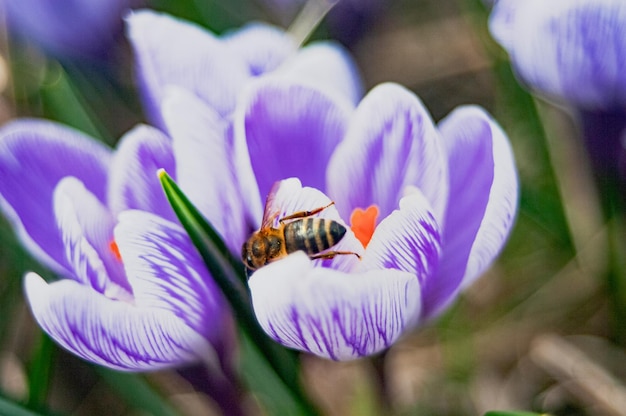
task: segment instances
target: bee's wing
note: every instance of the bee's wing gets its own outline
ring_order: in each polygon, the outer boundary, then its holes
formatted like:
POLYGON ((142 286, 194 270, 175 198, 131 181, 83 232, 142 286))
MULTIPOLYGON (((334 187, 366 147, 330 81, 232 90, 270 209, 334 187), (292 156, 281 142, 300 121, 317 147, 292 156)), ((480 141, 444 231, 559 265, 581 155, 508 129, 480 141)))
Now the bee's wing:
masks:
POLYGON ((272 187, 266 199, 263 216, 261 228, 273 227, 275 219, 280 215, 279 211, 274 205, 275 199, 279 186, 280 182, 276 182, 272 187))

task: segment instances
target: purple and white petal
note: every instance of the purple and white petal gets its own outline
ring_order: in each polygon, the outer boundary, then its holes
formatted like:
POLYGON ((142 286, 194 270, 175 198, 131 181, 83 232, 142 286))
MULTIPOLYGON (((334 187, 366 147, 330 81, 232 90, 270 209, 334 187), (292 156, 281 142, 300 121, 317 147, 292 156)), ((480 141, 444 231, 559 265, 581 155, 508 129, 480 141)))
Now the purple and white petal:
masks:
POLYGON ((441 250, 441 238, 440 229, 433 215, 429 202, 417 189, 414 192, 400 200, 400 209, 392 212, 388 217, 384 218, 375 230, 361 263, 359 270, 393 269, 411 273, 422 285, 435 274, 439 266, 439 258, 441 250))
POLYGON ((437 275, 424 284, 424 316, 432 316, 444 308, 460 290, 472 282, 485 271, 500 251, 512 227, 517 209, 519 187, 512 150, 505 134, 495 122, 483 109, 473 106, 459 107, 439 124, 447 150, 450 170, 450 200, 444 228, 442 257, 437 275))
POLYGON ((281 80, 271 77, 254 83, 240 102, 235 114, 235 130, 236 140, 247 144, 252 168, 257 179, 260 195, 267 195, 275 181, 291 177, 299 177, 304 185, 324 190, 325 184, 325 170, 333 150, 343 138, 352 109, 350 103, 346 100, 335 99, 318 89, 285 80, 281 80))
POLYGON ((150 213, 139 211, 127 211, 119 214, 119 222, 115 229, 115 237, 134 296, 134 305, 139 308, 167 312, 181 320, 189 327, 209 340, 215 341, 219 339, 227 319, 225 315, 225 303, 218 288, 215 284, 194 245, 182 227, 150 213))
POLYGON ((261 211, 260 198, 256 195, 240 191, 257 186, 249 165, 247 171, 236 166, 238 152, 247 158, 246 150, 234 149, 231 124, 191 93, 178 88, 170 88, 163 105, 163 115, 169 132, 173 140, 173 147, 176 160, 176 175, 181 188, 191 201, 219 232, 233 252, 239 252, 242 243, 256 225, 256 220, 261 211))
POLYGON ((128 36, 134 50, 137 69, 137 75, 147 112, 157 126, 162 127, 162 120, 160 114, 160 107, 165 88, 170 85, 176 85, 190 90, 204 100, 222 115, 230 113, 234 108, 236 96, 244 82, 249 78, 249 66, 220 40, 200 27, 167 15, 147 10, 134 11, 126 18, 128 36))
POLYGON ((249 283, 255 313, 260 324, 268 335, 283 345, 334 360, 348 360, 374 354, 385 349, 398 340, 402 333, 414 325, 420 313, 420 291, 419 282, 412 274, 395 270, 375 270, 363 273, 349 274, 326 268, 316 268, 304 253, 297 252, 282 260, 263 267, 251 276, 249 283))
MULTIPOLYGON (((626 63, 626 4, 621 0, 555 0, 547 3, 540 0, 528 0, 505 11, 504 16, 513 14, 509 39, 505 45, 518 75, 531 88, 537 92, 558 100, 565 100, 588 109, 622 107, 626 104, 626 80, 622 73, 626 63)), ((492 29, 499 37, 502 15, 497 4, 493 17, 492 29)))
POLYGON ((214 352, 209 342, 172 313, 166 311, 134 306, 127 302, 112 300, 77 282, 67 279, 49 284, 35 273, 30 273, 25 276, 24 285, 27 299, 34 317, 43 330, 65 349, 88 361, 117 370, 134 371, 148 371, 188 364, 195 361, 214 359, 214 352))
POLYGON ((172 177, 176 177, 175 163, 170 139, 157 129, 146 125, 139 125, 127 133, 121 138, 114 156, 110 171, 108 201, 111 212, 115 215, 125 210, 132 209, 138 209, 154 213, 162 217, 173 221, 176 217, 166 198, 156 174, 157 170, 161 168, 165 169, 172 177))
POLYGON ((111 246, 114 241, 113 236, 114 218, 103 204, 77 179, 73 177, 66 177, 60 181, 55 190, 53 198, 55 215, 66 252, 67 259, 72 268, 73 273, 72 278, 109 298, 127 300, 132 298, 131 289, 126 280, 122 266, 111 246))
POLYGON ((336 202, 342 216, 348 218, 354 208, 366 208, 373 204, 377 205, 382 219, 395 209, 400 198, 405 195, 407 187, 418 187, 429 201, 436 219, 442 220, 447 200, 447 167, 439 135, 426 109, 414 94, 398 85, 389 83, 374 88, 363 100, 357 109, 344 140, 333 155, 327 173, 328 193, 336 202))
POLYGON ((356 65, 349 53, 338 43, 326 41, 312 43, 304 47, 295 55, 281 66, 277 72, 276 76, 297 81, 323 89, 327 94, 343 96, 356 106, 363 95, 363 83, 356 65))
POLYGON ((109 149, 87 136, 73 129, 51 122, 40 120, 23 119, 6 124, 0 131, 0 206, 12 223, 25 246, 41 261, 56 272, 67 276, 71 276, 71 269, 66 259, 62 240, 56 227, 52 226, 55 222, 52 201, 53 191, 60 179, 66 176, 74 176, 80 178, 88 189, 96 195, 99 200, 105 201, 107 181, 107 173, 111 157, 109 149))
POLYGON ((233 50, 248 64, 250 76, 258 76, 274 70, 291 55, 295 53, 297 49, 295 42, 285 31, 276 27, 257 22, 248 24, 237 30, 223 35, 222 39, 226 47, 233 50))

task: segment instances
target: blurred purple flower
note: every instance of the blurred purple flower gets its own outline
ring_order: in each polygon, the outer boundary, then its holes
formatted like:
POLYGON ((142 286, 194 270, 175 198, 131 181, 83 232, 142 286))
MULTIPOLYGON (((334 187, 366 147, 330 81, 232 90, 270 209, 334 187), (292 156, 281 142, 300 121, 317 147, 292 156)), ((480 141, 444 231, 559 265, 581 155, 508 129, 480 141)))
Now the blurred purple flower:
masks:
POLYGON ((354 102, 358 102, 362 94, 362 87, 355 65, 345 50, 333 42, 315 42, 299 50, 289 35, 279 28, 259 23, 254 23, 219 37, 191 23, 148 10, 135 11, 127 17, 127 33, 135 54, 137 76, 148 118, 157 126, 164 127, 160 111, 165 92, 171 86, 181 87, 192 92, 216 110, 224 118, 232 112, 239 94, 249 82, 262 75, 270 74, 286 79, 294 79, 345 95, 354 102))
POLYGON ((626 180, 626 154, 623 147, 626 136, 626 78, 623 72, 626 65, 626 3, 621 0, 556 0, 548 2, 537 0, 501 0, 496 3, 490 18, 490 30, 496 40, 507 50, 516 73, 520 80, 534 92, 550 99, 573 107, 580 119, 592 158, 600 171, 620 174, 626 180))
MULTIPOLYGON (((231 321, 220 292, 209 275, 199 255, 166 201, 155 173, 161 166, 174 175, 182 161, 176 151, 176 144, 156 129, 141 125, 125 134, 115 152, 73 129, 47 121, 24 119, 8 123, 0 131, 0 205, 30 252, 62 278, 49 284, 33 272, 25 277, 26 295, 35 319, 52 338, 69 351, 89 361, 115 369, 136 371, 183 365, 198 361, 215 365, 223 365, 231 345, 231 321)), ((221 222, 211 213, 205 213, 219 229, 221 222)), ((181 179, 181 186, 188 188, 198 185, 181 179)))
POLYGON ((60 56, 71 56, 92 55, 105 51, 121 33, 122 27, 122 17, 125 9, 129 7, 132 0, 1 0, 6 11, 9 27, 27 40, 39 45, 48 52, 60 56))
POLYGON ((332 260, 310 260, 299 252, 257 270, 249 280, 255 312, 266 332, 281 344, 333 359, 349 359, 373 354, 391 345, 403 332, 438 314, 489 266, 505 242, 516 213, 518 187, 513 157, 505 134, 483 110, 474 106, 458 108, 436 128, 417 96, 395 84, 384 84, 371 91, 356 107, 345 97, 291 81, 268 77, 251 84, 240 97, 232 119, 227 121, 194 95, 180 89, 167 97, 163 104, 166 123, 173 137, 194 135, 199 138, 207 131, 226 131, 230 140, 215 140, 209 149, 220 154, 231 154, 230 170, 223 169, 228 165, 205 149, 207 163, 196 167, 196 174, 208 178, 226 173, 240 180, 242 202, 258 229, 263 212, 262 197, 270 193, 276 180, 295 178, 278 183, 272 208, 281 215, 321 207, 333 199, 337 204, 319 214, 344 223, 349 218, 358 235, 349 232, 335 248, 364 254, 361 262, 354 256, 339 256, 332 260))

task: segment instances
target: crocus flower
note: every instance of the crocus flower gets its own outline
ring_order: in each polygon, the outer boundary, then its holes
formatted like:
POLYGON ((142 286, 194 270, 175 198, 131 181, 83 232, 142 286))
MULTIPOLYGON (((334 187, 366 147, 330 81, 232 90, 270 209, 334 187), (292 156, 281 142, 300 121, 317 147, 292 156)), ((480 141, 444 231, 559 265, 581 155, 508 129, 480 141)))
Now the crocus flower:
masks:
POLYGON ((124 11, 130 4, 130 0, 62 0, 58 1, 40 0, 2 0, 10 27, 28 41, 33 42, 52 54, 62 56, 80 56, 96 54, 105 50, 122 33, 122 16, 124 11))
MULTIPOLYGON (((222 298, 183 232, 162 193, 154 172, 161 167, 171 174, 194 203, 221 234, 232 251, 238 253, 242 242, 254 227, 255 210, 243 203, 239 182, 233 167, 230 117, 236 98, 248 82, 270 72, 347 97, 354 102, 360 94, 360 84, 351 60, 339 47, 322 43, 296 51, 290 38, 276 28, 255 25, 219 38, 191 24, 152 11, 139 11, 128 16, 128 30, 138 61, 138 77, 145 94, 148 111, 164 131, 177 133, 173 141, 156 129, 144 125, 128 133, 113 152, 72 129, 41 120, 23 120, 10 123, 0 130, 0 203, 25 245, 36 257, 64 279, 48 284, 32 273, 26 277, 26 291, 33 314, 44 330, 65 348, 90 361, 114 368, 133 370, 154 369, 206 358, 211 345, 219 354, 228 352, 222 344, 230 341, 219 337, 228 329, 229 316, 224 312, 222 298), (185 86, 209 109, 191 124, 166 126, 161 115, 161 101, 180 95, 185 86), (203 130, 205 123, 213 123, 213 129, 203 130)), ((188 113, 190 107, 174 107, 173 112, 188 113)))
POLYGON ((361 83, 354 63, 344 49, 332 42, 315 42, 299 50, 288 34, 278 28, 259 23, 253 23, 219 37, 191 23, 148 10, 135 11, 127 17, 127 33, 135 54, 137 76, 147 114, 154 125, 164 127, 160 110, 162 101, 168 88, 174 86, 191 91, 215 109, 220 116, 228 116, 233 110, 239 94, 247 83, 262 75, 273 74, 285 79, 296 79, 336 94, 344 94, 353 102, 358 102, 362 94, 361 83))
POLYGON ((507 51, 518 78, 534 92, 573 109, 574 114, 580 119, 589 150, 597 169, 601 172, 621 175, 622 180, 626 180, 626 156, 623 146, 624 134, 626 127, 626 77, 622 74, 626 60, 626 3, 620 0, 559 0, 547 2, 539 0, 499 0, 490 17, 490 30, 494 37, 507 51))
MULTIPOLYGON (((267 209, 278 220, 282 216, 335 203, 318 214, 352 227, 334 249, 358 253, 361 257, 343 254, 331 260, 311 260, 300 251, 262 267, 251 275, 249 283, 257 319, 269 335, 281 344, 332 359, 345 360, 373 354, 388 347, 407 331, 436 316, 488 267, 504 244, 516 214, 518 186, 513 157, 506 135, 483 109, 473 106, 458 108, 436 127, 416 95, 395 84, 383 84, 373 89, 356 107, 344 96, 328 94, 324 90, 269 76, 248 86, 238 102, 232 120, 221 119, 215 110, 192 94, 180 91, 164 101, 164 118, 173 137, 190 130, 200 132, 220 130, 228 132, 222 146, 231 157, 229 173, 238 178, 242 202, 258 229, 261 224, 265 195, 271 195, 267 209)), ((196 174, 211 177, 211 165, 201 168, 196 174)))
MULTIPOLYGON (((0 205, 30 252, 59 276, 59 280, 48 283, 35 273, 26 274, 24 286, 30 307, 39 325, 61 346, 88 361, 119 370, 139 371, 184 365, 199 361, 220 366, 230 347, 230 316, 219 291, 206 270, 201 259, 165 199, 155 174, 157 168, 165 168, 175 176, 180 159, 174 143, 160 131, 147 126, 139 126, 123 136, 117 149, 113 150, 70 128, 45 120, 23 119, 6 124, 0 130, 0 205)), ((188 189, 202 184, 188 182, 183 175, 180 179, 188 189)), ((219 218, 211 218, 217 228, 221 227, 219 218)))

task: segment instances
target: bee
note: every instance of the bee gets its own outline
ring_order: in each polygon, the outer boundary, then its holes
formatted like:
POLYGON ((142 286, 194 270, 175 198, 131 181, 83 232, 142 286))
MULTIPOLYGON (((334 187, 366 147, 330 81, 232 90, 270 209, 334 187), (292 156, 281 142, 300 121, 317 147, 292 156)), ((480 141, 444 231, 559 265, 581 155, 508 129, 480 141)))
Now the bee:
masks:
POLYGON ((325 206, 305 211, 299 211, 279 219, 279 224, 276 229, 272 225, 278 214, 270 214, 268 208, 274 195, 271 192, 267 199, 261 228, 250 236, 242 248, 242 259, 248 270, 253 271, 259 268, 299 250, 303 251, 312 259, 331 259, 338 255, 355 255, 360 258, 357 253, 346 251, 326 251, 342 240, 347 230, 343 225, 333 220, 321 218, 310 218, 335 204, 332 202, 325 206))

